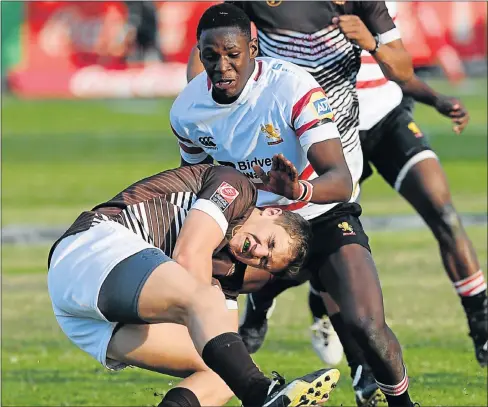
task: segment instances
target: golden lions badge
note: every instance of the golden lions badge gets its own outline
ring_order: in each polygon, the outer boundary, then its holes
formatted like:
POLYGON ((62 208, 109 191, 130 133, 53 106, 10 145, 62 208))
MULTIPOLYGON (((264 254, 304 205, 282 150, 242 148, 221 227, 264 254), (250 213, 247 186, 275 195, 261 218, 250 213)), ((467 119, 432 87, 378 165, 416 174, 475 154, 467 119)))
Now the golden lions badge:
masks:
POLYGON ((261 132, 265 134, 266 136, 268 145, 274 145, 279 144, 283 142, 283 140, 280 135, 278 130, 274 128, 275 127, 271 124, 266 124, 265 126, 261 125, 261 132))
POLYGON ((409 130, 413 133, 416 138, 420 138, 423 137, 423 134, 419 128, 416 124, 416 123, 412 121, 408 125, 409 130))
POLYGON ((276 7, 280 5, 282 2, 282 0, 280 1, 267 0, 266 2, 268 6, 272 7, 276 7))
POLYGON ((355 233, 351 225, 349 225, 349 223, 344 221, 344 222, 339 223, 338 226, 342 231, 344 236, 355 235, 355 233))

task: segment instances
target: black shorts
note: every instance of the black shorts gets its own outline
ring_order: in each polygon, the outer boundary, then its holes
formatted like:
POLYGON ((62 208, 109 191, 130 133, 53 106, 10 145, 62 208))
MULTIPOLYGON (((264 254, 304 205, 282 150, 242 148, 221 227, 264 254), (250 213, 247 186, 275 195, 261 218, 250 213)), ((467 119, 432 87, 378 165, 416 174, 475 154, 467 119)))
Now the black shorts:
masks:
POLYGON ((139 317, 138 309, 138 305, 140 294, 145 283, 151 274, 159 265, 173 260, 159 249, 155 248, 147 248, 125 259, 116 265, 110 272, 103 283, 100 290, 97 304, 99 309, 106 318, 112 322, 118 322, 124 324, 145 324, 146 322, 139 317))
POLYGON ((404 102, 394 109, 384 118, 368 131, 360 131, 360 136, 364 163, 363 172, 360 183, 373 174, 371 163, 386 181, 395 189, 399 190, 402 181, 408 171, 417 161, 425 158, 436 157, 429 144, 427 139, 412 119, 411 103, 404 102))
POLYGON ((369 239, 362 227, 359 217, 362 213, 362 209, 360 205, 356 203, 342 203, 320 216, 310 221, 313 233, 313 237, 310 249, 310 255, 304 267, 311 271, 312 279, 312 283, 315 288, 321 288, 313 282, 318 275, 319 270, 323 265, 329 256, 343 246, 351 244, 358 244, 371 251, 369 244, 369 239))

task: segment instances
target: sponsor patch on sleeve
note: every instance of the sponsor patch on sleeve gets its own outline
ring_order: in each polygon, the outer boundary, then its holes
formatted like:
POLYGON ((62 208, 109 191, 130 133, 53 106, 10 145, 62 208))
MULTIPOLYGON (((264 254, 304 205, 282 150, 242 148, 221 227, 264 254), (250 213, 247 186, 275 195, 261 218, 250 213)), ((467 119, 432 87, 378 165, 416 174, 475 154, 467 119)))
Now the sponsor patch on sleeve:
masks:
POLYGON ((314 113, 319 120, 328 119, 333 120, 333 114, 332 110, 324 93, 320 91, 317 91, 311 96, 309 104, 310 108, 314 113))
POLYGON ((240 193, 234 187, 226 182, 222 182, 215 192, 211 196, 209 200, 216 204, 219 209, 223 212, 228 208, 237 197, 240 193))

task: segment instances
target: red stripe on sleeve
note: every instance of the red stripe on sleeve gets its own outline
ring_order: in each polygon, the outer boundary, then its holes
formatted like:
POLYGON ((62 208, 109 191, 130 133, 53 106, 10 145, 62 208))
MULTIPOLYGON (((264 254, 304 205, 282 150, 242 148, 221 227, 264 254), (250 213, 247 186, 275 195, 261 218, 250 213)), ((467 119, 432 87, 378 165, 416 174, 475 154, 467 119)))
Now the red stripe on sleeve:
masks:
POLYGON ((325 93, 322 88, 319 87, 317 88, 312 89, 308 92, 293 106, 292 113, 291 121, 293 126, 295 121, 309 102, 312 95, 316 92, 322 92, 326 97, 325 93))
POLYGON ((363 81, 358 81, 355 88, 359 89, 372 88, 380 86, 386 84, 388 81, 388 79, 384 77, 383 78, 375 80, 363 81))
POLYGON ((312 121, 303 125, 295 131, 296 135, 298 138, 305 132, 319 122, 321 121, 317 119, 316 119, 312 121))

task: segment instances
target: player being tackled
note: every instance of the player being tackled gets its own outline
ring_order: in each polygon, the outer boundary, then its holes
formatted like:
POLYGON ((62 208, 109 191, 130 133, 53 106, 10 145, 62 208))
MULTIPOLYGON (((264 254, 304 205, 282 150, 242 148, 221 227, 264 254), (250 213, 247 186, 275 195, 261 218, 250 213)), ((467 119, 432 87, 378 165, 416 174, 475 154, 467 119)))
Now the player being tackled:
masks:
POLYGON ((237 332, 237 303, 230 292, 239 291, 247 270, 259 270, 272 276, 284 270, 298 270, 307 254, 311 232, 308 223, 298 215, 278 208, 259 209, 255 207, 257 193, 252 183, 238 171, 224 166, 202 165, 166 171, 136 182, 106 202, 82 213, 51 249, 49 257, 48 288, 56 318, 64 333, 76 345, 109 369, 116 370, 131 366, 183 378, 181 382, 167 393, 161 403, 160 407, 191 407, 223 405, 235 394, 245 406, 281 407, 317 404, 328 398, 339 377, 338 370, 321 370, 286 384, 280 376, 270 380, 255 365, 237 332))

